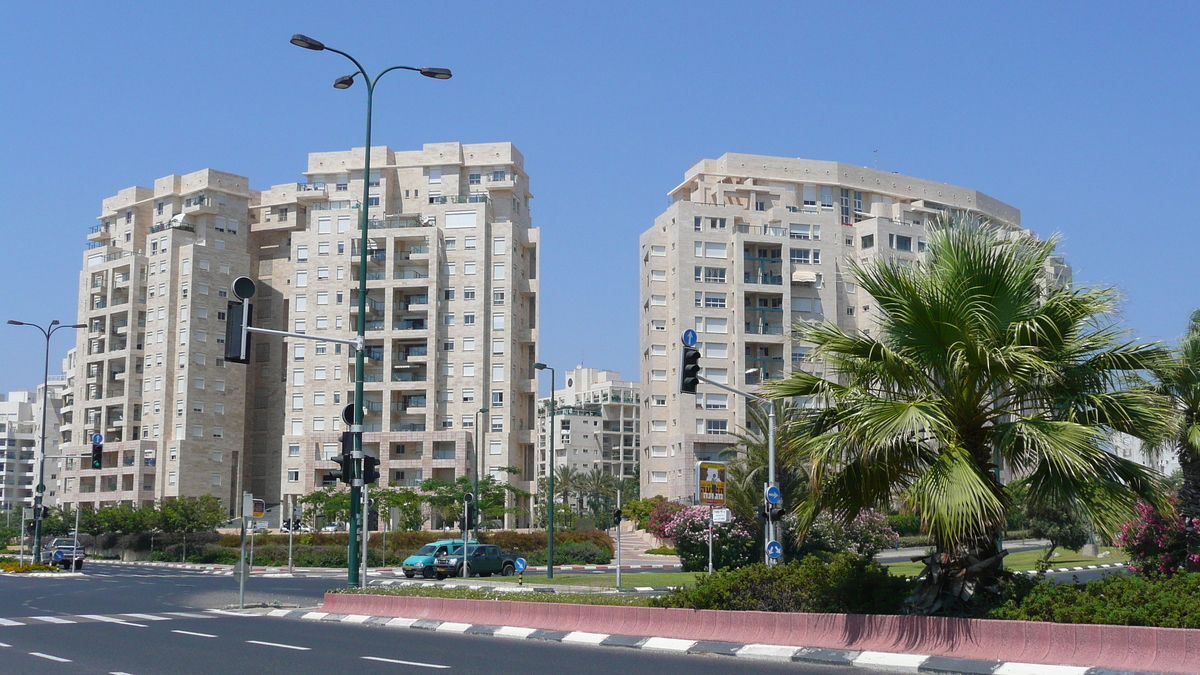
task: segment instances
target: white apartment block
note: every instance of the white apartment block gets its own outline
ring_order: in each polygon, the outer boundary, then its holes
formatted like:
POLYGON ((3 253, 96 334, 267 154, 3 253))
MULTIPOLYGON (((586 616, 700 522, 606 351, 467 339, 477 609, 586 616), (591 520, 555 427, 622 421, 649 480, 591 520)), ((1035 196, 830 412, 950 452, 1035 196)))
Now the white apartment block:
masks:
POLYGON ((63 460, 60 503, 86 503, 96 507, 122 503, 141 505, 172 496, 216 495, 229 507, 240 490, 248 489, 263 468, 245 458, 245 369, 223 361, 224 315, 231 281, 251 272, 250 207, 259 197, 244 177, 209 169, 182 176, 172 175, 156 180, 153 188, 130 187, 103 201, 99 224, 92 228, 80 275, 78 321, 88 327, 77 331, 76 346, 65 362, 70 389, 63 406, 63 449, 82 458, 63 460), (90 469, 90 437, 97 432, 104 438, 103 468, 90 469))
MULTIPOLYGON (((696 396, 679 394, 680 339, 684 329, 696 330, 704 376, 753 393, 764 380, 782 379, 798 367, 822 376, 825 366, 809 357, 809 346, 791 339, 791 326, 801 322, 829 322, 851 331, 871 332, 876 325, 871 298, 854 286, 847 273, 847 262, 880 259, 915 262, 926 248, 925 227, 944 210, 970 213, 1020 232, 1020 211, 978 191, 836 162, 726 153, 716 160, 702 160, 687 170, 683 182, 669 193, 673 202, 640 237, 643 439, 641 477, 643 494, 690 501, 694 490, 694 461, 716 459, 736 441, 734 435, 747 424, 746 400, 702 383, 696 396)), ((1070 270, 1057 258, 1051 275, 1066 284, 1070 270)))
MULTIPOLYGON (((41 446, 41 384, 36 391, 16 391, 0 396, 0 519, 6 524, 16 524, 21 517, 23 508, 33 506, 41 446)), ((46 451, 48 455, 56 454, 58 446, 58 430, 59 380, 52 380, 46 420, 46 451)), ((55 499, 53 464, 47 461, 46 470, 47 489, 43 497, 43 505, 53 505, 55 499)))
MULTIPOLYGON (((256 326, 350 339, 357 329, 359 274, 367 278, 364 450, 381 460, 380 472, 388 482, 414 487, 427 477, 449 481, 472 472, 478 447, 479 469, 528 491, 533 484, 538 268, 538 230, 531 227, 529 183, 520 153, 509 143, 474 144, 441 143, 406 152, 375 146, 371 157, 368 259, 366 270, 359 270, 360 203, 363 186, 363 150, 310 154, 306 183, 277 186, 263 193, 252 230, 261 237, 257 276, 267 293, 257 302, 256 326), (499 471, 510 465, 522 472, 514 477, 499 471)), ((274 384, 254 394, 259 403, 274 411, 267 425, 281 423, 281 432, 272 436, 281 459, 278 490, 286 503, 327 484, 342 429, 340 411, 354 395, 354 350, 319 341, 299 340, 274 341, 255 336, 254 361, 284 359, 279 370, 260 373, 274 384)), ((519 516, 508 524, 527 525, 529 516, 519 516)))
POLYGON ((71 459, 63 462, 62 497, 67 502, 144 504, 170 496, 214 494, 233 511, 240 491, 251 491, 275 508, 326 484, 341 433, 340 411, 354 397, 354 350, 331 342, 253 335, 250 365, 224 363, 224 328, 230 283, 240 275, 255 279, 254 326, 349 339, 357 333, 359 274, 368 282, 364 448, 381 459, 385 481, 412 486, 429 477, 451 480, 471 472, 478 439, 482 472, 516 465, 515 486, 530 489, 534 464, 538 230, 530 227, 528 180, 520 153, 509 143, 476 144, 442 143, 407 152, 372 147, 372 173, 363 177, 363 149, 310 154, 306 181, 251 191, 245 177, 209 170, 157 180, 153 189, 131 187, 106 200, 82 261, 79 320, 87 324, 67 360, 72 393, 64 410, 64 442, 72 453, 88 455, 91 433, 104 434, 104 467, 96 472, 71 459), (370 183, 368 269, 359 270, 359 211, 364 179, 370 183))
MULTIPOLYGON (((598 469, 619 479, 638 477, 636 469, 640 450, 641 426, 640 385, 636 382, 622 381, 618 372, 580 366, 564 373, 565 387, 555 391, 554 468, 566 466, 582 474, 598 469)), ((547 460, 549 449, 549 396, 538 401, 538 478, 544 480, 547 475, 547 460)))

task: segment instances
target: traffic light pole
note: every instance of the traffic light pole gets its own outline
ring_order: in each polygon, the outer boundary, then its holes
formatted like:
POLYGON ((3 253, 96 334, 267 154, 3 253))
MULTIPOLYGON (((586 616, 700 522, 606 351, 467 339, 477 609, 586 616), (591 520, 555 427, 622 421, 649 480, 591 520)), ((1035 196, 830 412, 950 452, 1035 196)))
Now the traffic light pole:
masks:
MULTIPOLYGON (((776 418, 774 402, 770 399, 760 395, 740 390, 722 383, 717 382, 703 376, 696 375, 698 380, 768 406, 768 481, 764 488, 764 503, 766 499, 766 490, 776 485, 776 418)), ((775 521, 768 519, 764 526, 765 530, 764 545, 764 558, 768 566, 774 564, 773 560, 766 552, 767 545, 777 537, 775 521)))

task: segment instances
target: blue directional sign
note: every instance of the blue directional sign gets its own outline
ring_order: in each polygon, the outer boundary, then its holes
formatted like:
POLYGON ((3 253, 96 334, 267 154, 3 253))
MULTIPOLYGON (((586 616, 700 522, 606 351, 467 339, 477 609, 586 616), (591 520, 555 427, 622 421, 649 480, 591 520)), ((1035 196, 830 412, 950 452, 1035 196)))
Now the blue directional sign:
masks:
POLYGON ((782 553, 782 546, 779 541, 772 540, 767 545, 767 555, 773 559, 777 559, 781 557, 782 553))
POLYGON ((57 562, 61 562, 65 557, 65 553, 61 550, 55 550, 52 555, 53 561, 57 562))
POLYGON ((514 567, 515 571, 519 573, 525 571, 527 567, 527 561, 523 558, 517 558, 514 562, 514 567))
POLYGON ((770 486, 766 492, 766 498, 769 504, 778 504, 781 500, 781 490, 776 486, 770 486))
POLYGON ((687 347, 694 347, 697 342, 697 335, 695 331, 691 329, 688 329, 683 332, 681 337, 683 345, 687 347))
POLYGON ((92 443, 99 444, 103 442, 103 435, 100 433, 94 433, 92 436, 92 443))

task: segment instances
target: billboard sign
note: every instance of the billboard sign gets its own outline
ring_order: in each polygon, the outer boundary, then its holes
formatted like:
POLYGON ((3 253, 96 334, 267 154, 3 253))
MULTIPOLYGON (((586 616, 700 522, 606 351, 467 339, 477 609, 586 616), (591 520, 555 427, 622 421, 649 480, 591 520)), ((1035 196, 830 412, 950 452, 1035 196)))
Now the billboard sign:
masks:
POLYGON ((726 502, 726 467, 725 462, 700 461, 696 463, 696 503, 700 505, 724 506, 726 502))

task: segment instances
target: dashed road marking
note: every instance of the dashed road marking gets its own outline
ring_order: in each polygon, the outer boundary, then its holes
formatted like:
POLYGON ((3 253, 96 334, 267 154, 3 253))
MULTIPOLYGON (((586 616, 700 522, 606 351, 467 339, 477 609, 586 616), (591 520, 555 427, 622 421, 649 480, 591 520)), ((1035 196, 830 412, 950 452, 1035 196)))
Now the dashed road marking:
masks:
POLYGON ((171 620, 171 618, 138 613, 126 613, 121 615, 124 616, 147 621, 167 621, 171 620))
POLYGON ((367 656, 363 656, 362 659, 380 662, 439 669, 450 669, 449 665, 434 664, 393 659, 381 657, 367 656))
POLYGON ((73 662, 69 659, 60 657, 39 652, 30 652, 30 655, 45 659, 63 663, 68 663, 73 662))
POLYGON ((0 618, 0 626, 21 626, 25 625, 24 623, 3 618, 0 618))
POLYGON ((57 624, 72 624, 77 623, 76 621, 56 616, 34 616, 29 618, 48 623, 57 624))
POLYGON ((312 648, 307 647, 277 643, 253 640, 247 640, 246 642, 250 644, 255 644, 264 646, 268 646, 303 651, 308 651, 312 648))
POLYGON ((215 638, 218 636, 215 635, 196 632, 183 630, 173 630, 170 632, 186 635, 208 638, 215 638))

